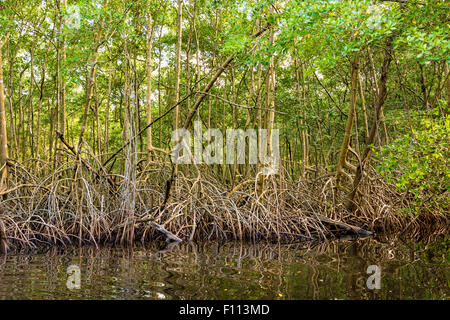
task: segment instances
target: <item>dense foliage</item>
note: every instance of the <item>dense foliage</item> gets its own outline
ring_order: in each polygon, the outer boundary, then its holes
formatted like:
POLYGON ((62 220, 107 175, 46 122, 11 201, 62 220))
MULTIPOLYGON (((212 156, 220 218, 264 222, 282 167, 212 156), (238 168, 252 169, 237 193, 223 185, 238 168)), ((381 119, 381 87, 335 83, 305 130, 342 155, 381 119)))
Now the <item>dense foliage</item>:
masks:
MULTIPOLYGON (((206 180, 222 191, 225 200, 234 209, 247 205, 250 212, 260 205, 268 211, 271 204, 286 212, 308 203, 279 191, 296 189, 310 195, 319 204, 309 205, 305 212, 328 210, 326 215, 341 218, 344 207, 359 224, 361 217, 373 217, 374 222, 389 209, 393 212, 447 214, 449 198, 449 159, 450 64, 449 2, 444 0, 364 0, 360 1, 320 0, 251 1, 209 0, 92 0, 29 0, 0 0, 0 72, 2 76, 0 122, 0 191, 7 206, 16 208, 29 207, 11 202, 28 198, 10 194, 25 189, 34 200, 37 193, 28 188, 39 188, 58 197, 45 201, 39 200, 32 210, 68 212, 81 219, 81 212, 102 212, 105 199, 122 199, 124 217, 141 205, 159 204, 162 213, 171 200, 176 214, 178 197, 204 193, 206 180), (171 138, 174 129, 191 127, 192 120, 202 120, 204 133, 207 129, 252 128, 279 129, 281 168, 275 177, 261 177, 262 164, 173 165, 168 155, 174 144, 171 138), (79 200, 87 203, 72 212, 68 203, 74 204, 79 200), (141 196, 135 194, 151 190, 154 194, 141 196), (113 189, 108 195, 100 193, 107 188, 113 189)), ((196 232, 197 214, 185 213, 182 230, 196 232)), ((217 216, 208 220, 200 213, 205 229, 216 226, 217 216)), ((189 208, 215 207, 190 201, 189 208)), ((240 214, 231 214, 231 218, 242 224, 240 214)))

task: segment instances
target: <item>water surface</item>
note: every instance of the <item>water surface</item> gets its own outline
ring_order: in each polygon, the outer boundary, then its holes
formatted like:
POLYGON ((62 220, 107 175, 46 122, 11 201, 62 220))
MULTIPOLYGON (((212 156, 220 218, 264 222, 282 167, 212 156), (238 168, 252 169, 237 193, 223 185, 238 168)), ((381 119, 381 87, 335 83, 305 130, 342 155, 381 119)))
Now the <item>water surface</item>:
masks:
POLYGON ((229 243, 222 245, 215 243, 200 244, 182 243, 166 250, 151 246, 136 246, 132 248, 88 247, 59 250, 54 248, 44 253, 26 254, 13 254, 0 257, 0 299, 443 299, 448 300, 450 293, 449 240, 437 240, 427 245, 421 243, 394 241, 381 241, 373 239, 361 239, 354 241, 341 240, 316 244, 263 244, 229 243), (381 268, 380 289, 368 289, 366 282, 369 276, 367 269, 371 264, 381 268), (76 282, 67 283, 70 276, 67 272, 78 268, 80 272, 80 288, 76 289, 76 282))

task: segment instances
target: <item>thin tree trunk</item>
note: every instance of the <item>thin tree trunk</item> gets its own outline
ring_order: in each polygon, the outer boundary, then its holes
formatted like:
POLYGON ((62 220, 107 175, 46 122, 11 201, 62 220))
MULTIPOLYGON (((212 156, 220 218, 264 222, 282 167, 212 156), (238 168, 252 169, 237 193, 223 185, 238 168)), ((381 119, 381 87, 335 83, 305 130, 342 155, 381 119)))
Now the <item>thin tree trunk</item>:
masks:
MULTIPOLYGON (((58 85, 58 104, 59 114, 58 118, 59 122, 58 127, 59 125, 59 130, 63 137, 67 136, 66 135, 66 117, 65 96, 66 92, 64 72, 61 72, 61 65, 66 57, 65 44, 66 40, 66 36, 64 36, 61 41, 58 45, 58 60, 57 66, 58 72, 57 80, 59 84, 58 85)), ((61 34, 61 30, 64 26, 66 22, 63 18, 60 9, 59 12, 61 15, 59 23, 58 32, 59 36, 61 34)), ((63 5, 65 10, 67 7, 67 0, 63 0, 63 5)), ((62 149, 62 140, 60 143, 62 149)))
MULTIPOLYGON (((181 60, 181 56, 182 34, 182 0, 177 0, 178 9, 177 16, 177 37, 176 54, 175 77, 175 102, 178 103, 180 96, 180 80, 181 60)), ((175 107, 174 130, 178 130, 179 118, 179 106, 175 107)))
POLYGON ((29 141, 29 145, 32 158, 33 157, 34 157, 35 150, 34 145, 34 134, 33 136, 34 128, 33 130, 34 122, 33 97, 34 79, 34 78, 34 47, 33 45, 30 51, 30 74, 29 97, 29 106, 27 126, 27 135, 29 135, 29 140, 27 138, 27 145, 29 141))
POLYGON ((18 158, 19 154, 18 153, 19 145, 17 139, 17 134, 15 122, 15 115, 13 111, 13 93, 14 82, 13 84, 14 78, 14 70, 15 54, 13 57, 12 49, 9 45, 9 66, 8 87, 9 85, 8 93, 9 91, 8 98, 8 111, 10 115, 10 136, 9 138, 11 142, 10 144, 11 148, 12 157, 18 158))
POLYGON ((109 58, 110 60, 108 70, 108 85, 107 100, 105 113, 104 136, 105 141, 103 147, 104 147, 105 159, 104 158, 105 161, 107 157, 107 153, 109 152, 109 125, 110 111, 111 103, 112 81, 112 71, 113 73, 112 64, 112 59, 111 54, 109 54, 109 58))
POLYGON ((124 40, 123 58, 124 86, 123 112, 123 116, 122 137, 122 144, 126 143, 128 139, 129 119, 129 110, 130 106, 129 101, 129 67, 128 46, 126 36, 124 35, 125 39, 124 40))
POLYGON ((355 57, 351 64, 351 82, 350 101, 350 105, 348 113, 347 118, 344 136, 341 148, 340 155, 337 167, 336 176, 336 187, 340 186, 341 179, 343 175, 348 175, 343 171, 346 166, 348 149, 349 149, 352 130, 355 117, 356 103, 357 94, 358 86, 359 62, 359 58, 355 57))
POLYGON ((7 177, 8 173, 7 168, 8 154, 7 131, 5 104, 3 78, 3 70, 2 49, 7 40, 9 36, 8 34, 0 44, 0 191, 7 188, 7 177))
MULTIPOLYGON (((379 94, 379 88, 377 80, 375 67, 371 50, 368 47, 368 56, 371 69, 372 73, 373 80, 376 91, 376 95, 378 98, 379 94)), ((386 144, 389 141, 388 138, 387 126, 384 120, 384 113, 383 109, 380 110, 379 119, 379 124, 382 124, 384 136, 386 144)), ((377 134, 378 132, 378 127, 377 129, 377 134)))
MULTIPOLYGON (((199 30, 197 30, 196 23, 196 22, 197 0, 195 0, 194 3, 193 23, 194 33, 195 33, 196 47, 196 63, 197 79, 200 79, 201 75, 200 59, 199 57, 200 49, 199 34, 199 30)), ((197 91, 201 91, 200 83, 198 80, 197 85, 197 91)), ((199 27, 200 29, 200 25, 199 23, 199 27)))
POLYGON ((369 131, 367 115, 366 108, 364 92, 361 79, 360 73, 358 73, 358 82, 359 94, 361 103, 361 107, 363 119, 365 133, 364 138, 364 140, 366 143, 369 137, 369 131))
MULTIPOLYGON (((56 121, 55 126, 57 131, 61 130, 60 114, 61 92, 61 83, 62 85, 61 76, 61 37, 62 23, 61 0, 56 1, 55 16, 55 24, 57 24, 56 37, 56 75, 55 79, 56 89, 56 121)), ((62 145, 62 142, 57 139, 54 142, 54 154, 53 163, 56 167, 57 157, 57 152, 58 146, 62 145)), ((52 132, 49 134, 53 134, 53 129, 52 132)))
POLYGON ((101 154, 102 147, 101 134, 100 115, 99 116, 100 103, 98 97, 98 87, 96 83, 95 88, 95 115, 95 121, 96 141, 96 151, 97 155, 101 154))
POLYGON ((25 158, 26 141, 24 140, 26 131, 25 128, 25 123, 23 105, 22 100, 23 102, 22 76, 26 69, 24 68, 22 72, 20 74, 18 84, 18 101, 19 119, 18 142, 19 140, 18 150, 20 150, 19 154, 24 162, 25 158))
POLYGON ((421 78, 421 89, 423 97, 424 105, 425 109, 428 110, 429 108, 428 93, 426 83, 427 81, 426 76, 425 69, 423 65, 419 63, 420 74, 421 78))
MULTIPOLYGON (((91 106, 93 95, 93 91, 95 83, 96 75, 98 54, 98 50, 100 46, 100 42, 102 35, 104 20, 105 19, 101 18, 94 45, 94 56, 91 63, 92 63, 91 69, 88 81, 87 95, 87 99, 85 105, 82 120, 81 130, 78 143, 77 153, 78 157, 81 153, 84 140, 84 136, 86 129, 89 111, 91 106)), ((108 1, 106 0, 104 2, 104 6, 106 6, 108 1)))
MULTIPOLYGON (((161 85, 161 72, 162 52, 162 35, 163 25, 161 25, 158 40, 159 53, 158 60, 158 116, 161 116, 162 112, 161 85)), ((159 145, 161 148, 162 142, 161 144, 162 138, 162 121, 160 121, 158 129, 159 129, 158 135, 159 145)))
MULTIPOLYGON (((186 75, 185 80, 186 84, 185 85, 185 92, 188 92, 190 87, 191 79, 191 73, 190 75, 191 69, 191 60, 190 62, 191 56, 192 35, 193 33, 193 20, 192 17, 189 23, 189 32, 186 47, 186 52, 185 73, 186 75)), ((191 98, 187 99, 187 108, 190 109, 191 105, 191 98)), ((198 117, 198 110, 197 112, 197 119, 198 117)))
MULTIPOLYGON (((148 7, 147 20, 147 97, 147 126, 152 122, 152 62, 152 56, 153 26, 152 15, 148 7)), ((152 146, 153 145, 152 138, 152 127, 150 126, 147 130, 147 154, 148 160, 151 160, 152 146)))
MULTIPOLYGON (((208 99, 208 128, 211 128, 212 122, 215 118, 212 119, 212 107, 213 109, 211 96, 209 96, 208 99)), ((216 40, 213 44, 212 55, 211 66, 211 70, 213 70, 215 66, 216 54, 217 48, 217 44, 216 40)), ((214 39, 217 39, 218 31, 218 14, 216 9, 215 13, 214 32, 214 39)), ((199 85, 200 87, 200 82, 199 85)))
MULTIPOLYGON (((270 63, 270 73, 268 77, 270 79, 268 88, 266 88, 268 92, 268 98, 267 109, 269 109, 268 113, 267 124, 268 146, 268 154, 271 155, 273 151, 273 145, 272 132, 274 128, 275 118, 275 71, 275 67, 274 58, 272 55, 270 63)), ((273 29, 270 35, 270 42, 273 43, 274 39, 274 34, 273 29)))
MULTIPOLYGON (((297 94, 301 108, 300 112, 299 114, 304 117, 305 113, 306 105, 306 95, 304 73, 304 65, 300 59, 296 58, 294 60, 296 72, 297 88, 297 94)), ((300 136, 302 147, 302 166, 301 173, 303 177, 306 173, 306 168, 308 164, 307 143, 307 129, 301 128, 300 131, 300 136)), ((303 127, 303 120, 304 119, 300 118, 299 123, 300 126, 303 127)))
POLYGON ((355 177, 353 182, 353 186, 352 190, 347 199, 346 206, 349 210, 354 210, 355 207, 354 198, 363 175, 363 171, 366 163, 368 163, 370 159, 372 145, 375 139, 376 134, 380 119, 378 118, 381 113, 385 102, 387 91, 387 84, 389 69, 390 64, 392 60, 393 36, 388 38, 385 50, 383 65, 381 71, 380 84, 378 92, 377 100, 374 112, 372 125, 369 136, 364 153, 359 164, 357 168, 355 177))
POLYGON ((38 116, 37 120, 36 139, 36 153, 39 158, 40 152, 40 147, 41 127, 41 119, 42 105, 44 93, 45 76, 46 72, 46 60, 47 58, 45 56, 43 65, 41 70, 40 89, 40 95, 38 103, 38 116))
POLYGON ((447 97, 447 109, 446 113, 447 115, 450 111, 450 72, 449 68, 448 63, 449 62, 445 61, 444 68, 446 81, 447 97))

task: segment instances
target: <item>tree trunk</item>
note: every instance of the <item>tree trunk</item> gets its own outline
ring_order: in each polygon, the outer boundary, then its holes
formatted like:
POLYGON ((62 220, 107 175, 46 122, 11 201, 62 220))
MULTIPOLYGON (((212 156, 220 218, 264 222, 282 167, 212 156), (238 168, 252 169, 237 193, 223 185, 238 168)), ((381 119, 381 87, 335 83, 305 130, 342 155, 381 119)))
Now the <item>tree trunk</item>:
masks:
POLYGON ((35 148, 34 147, 34 136, 33 134, 34 130, 33 125, 34 127, 34 115, 33 104, 34 72, 34 47, 33 45, 30 51, 30 73, 29 96, 29 102, 28 106, 29 108, 28 112, 27 127, 27 135, 29 135, 26 140, 29 144, 31 155, 34 159, 35 148))
MULTIPOLYGON (((306 91, 304 75, 304 64, 299 58, 295 58, 294 60, 296 72, 297 87, 297 95, 301 109, 299 114, 304 117, 306 113, 305 108, 306 110, 306 91)), ((301 175, 305 176, 306 172, 306 168, 308 164, 307 136, 307 129, 301 128, 300 131, 300 136, 302 148, 302 164, 301 175)), ((300 118, 299 123, 300 127, 304 127, 303 126, 303 120, 304 119, 300 118)))
POLYGON ((5 39, 0 43, 0 192, 7 188, 7 173, 8 175, 7 166, 8 156, 7 134, 7 130, 6 117, 4 92, 3 77, 3 70, 2 49, 8 38, 8 34, 5 39))
MULTIPOLYGON (((112 71, 113 73, 112 65, 112 61, 110 60, 108 70, 108 83, 107 100, 105 113, 104 136, 105 144, 104 142, 104 146, 105 160, 104 158, 105 161, 107 157, 107 153, 109 152, 109 125, 110 113, 111 103, 112 81, 112 71)), ((112 59, 111 55, 109 52, 109 56, 111 60, 112 59)))
POLYGON ((423 65, 419 63, 420 74, 421 78, 421 89, 423 97, 424 105, 425 109, 428 110, 429 108, 428 93, 426 83, 427 82, 426 77, 425 69, 423 65))
MULTIPOLYGON (((87 90, 87 97, 83 114, 82 121, 81 130, 78 143, 77 153, 78 157, 80 155, 84 140, 84 136, 86 129, 89 112, 91 106, 93 95, 93 91, 95 83, 97 66, 98 50, 100 46, 100 42, 102 35, 104 20, 105 19, 101 18, 98 30, 96 36, 94 46, 94 56, 91 63, 91 68, 89 77, 87 85, 88 85, 87 90)), ((106 6, 108 1, 106 0, 104 2, 104 6, 106 6)))
POLYGON ((445 74, 446 80, 447 98, 447 109, 446 113, 447 115, 450 111, 450 72, 447 60, 444 65, 445 74))
POLYGON ((38 104, 38 108, 36 136, 36 153, 39 158, 40 153, 40 149, 41 129, 41 116, 42 106, 44 91, 45 76, 46 70, 46 58, 44 58, 44 62, 41 70, 40 89, 40 94, 38 104))
MULTIPOLYGON (((181 60, 181 56, 182 34, 182 0, 177 0, 178 7, 177 18, 177 37, 176 54, 175 77, 175 103, 179 102, 180 94, 180 80, 181 60)), ((178 130, 179 118, 179 106, 175 107, 174 130, 178 130)))
MULTIPOLYGON (((147 73, 147 89, 146 93, 147 107, 147 125, 151 124, 152 118, 152 103, 151 99, 152 89, 152 44, 153 32, 152 17, 151 13, 150 8, 148 8, 147 35, 147 57, 146 61, 147 73)), ((148 160, 152 159, 151 158, 152 146, 152 127, 150 126, 147 130, 147 152, 148 160)))
POLYGON ((353 186, 352 190, 347 199, 346 206, 349 210, 354 210, 355 207, 354 198, 363 175, 364 166, 369 161, 371 153, 372 144, 374 143, 377 130, 379 123, 379 115, 381 115, 384 104, 386 98, 387 90, 387 84, 389 69, 390 64, 392 60, 393 36, 388 38, 385 50, 384 59, 382 68, 381 72, 380 83, 377 99, 374 112, 372 125, 369 136, 364 153, 360 162, 357 168, 355 177, 353 182, 353 186))
POLYGON ((358 83, 360 100, 364 126, 364 142, 368 142, 367 141, 369 137, 369 129, 367 116, 365 100, 364 92, 363 88, 360 74, 358 72, 358 83))
POLYGON ((353 128, 353 123, 355 118, 356 100, 358 92, 358 85, 359 63, 359 57, 356 56, 353 60, 351 64, 351 79, 350 100, 350 104, 346 124, 345 131, 336 172, 336 187, 339 188, 342 176, 344 175, 349 176, 345 173, 344 168, 347 167, 347 155, 350 144, 352 130, 353 128))
MULTIPOLYGON (((372 53, 369 47, 368 50, 368 54, 369 62, 371 67, 373 80, 376 91, 377 98, 379 95, 379 88, 376 76, 376 72, 373 59, 372 53)), ((388 141, 388 134, 386 125, 384 121, 384 112, 382 108, 378 117, 379 118, 379 122, 382 126, 385 140, 386 144, 388 141)), ((378 134, 378 127, 376 133, 378 134)))

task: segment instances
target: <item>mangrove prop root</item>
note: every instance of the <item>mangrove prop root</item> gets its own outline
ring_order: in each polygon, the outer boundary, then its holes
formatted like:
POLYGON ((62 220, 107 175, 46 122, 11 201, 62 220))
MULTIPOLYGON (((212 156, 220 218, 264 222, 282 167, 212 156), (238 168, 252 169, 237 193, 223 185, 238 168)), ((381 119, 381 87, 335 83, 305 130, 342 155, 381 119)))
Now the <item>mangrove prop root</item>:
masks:
POLYGON ((53 163, 39 162, 38 169, 34 168, 32 172, 24 165, 14 162, 9 165, 10 176, 8 192, 2 194, 2 201, 0 205, 0 248, 2 252, 12 249, 31 249, 43 246, 82 244, 128 243, 136 241, 152 241, 163 235, 168 243, 187 239, 195 241, 211 240, 226 241, 233 240, 298 242, 322 239, 345 235, 368 236, 376 232, 394 233, 403 231, 404 235, 418 238, 431 234, 448 234, 449 221, 440 208, 426 208, 418 217, 405 215, 399 211, 409 207, 410 198, 402 196, 395 188, 376 176, 375 170, 368 167, 366 172, 371 179, 364 179, 359 186, 360 193, 355 196, 355 211, 350 213, 336 196, 334 177, 325 173, 315 180, 301 179, 297 181, 284 177, 282 167, 280 175, 266 177, 264 189, 260 190, 250 177, 244 177, 233 185, 225 184, 211 168, 180 167, 177 177, 177 188, 169 188, 166 181, 173 182, 173 168, 168 160, 163 166, 154 166, 144 172, 137 170, 135 183, 130 184, 127 175, 109 174, 102 170, 93 170, 95 163, 88 166, 76 166, 80 160, 73 156, 64 163, 53 163), (125 194, 136 194, 132 203, 124 204, 125 194), (77 175, 73 175, 73 168, 77 168, 77 175), (114 181, 114 189, 110 184, 109 180, 114 181))

